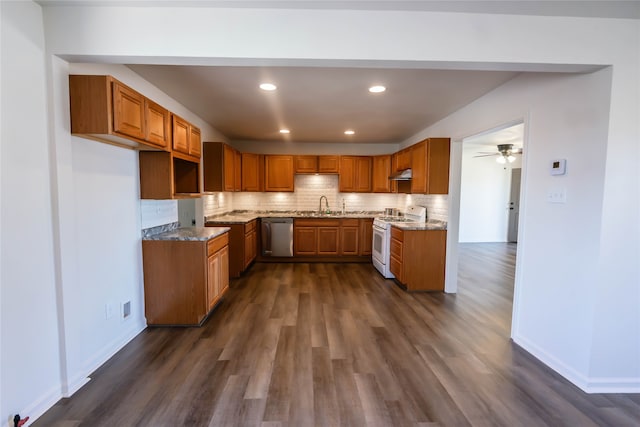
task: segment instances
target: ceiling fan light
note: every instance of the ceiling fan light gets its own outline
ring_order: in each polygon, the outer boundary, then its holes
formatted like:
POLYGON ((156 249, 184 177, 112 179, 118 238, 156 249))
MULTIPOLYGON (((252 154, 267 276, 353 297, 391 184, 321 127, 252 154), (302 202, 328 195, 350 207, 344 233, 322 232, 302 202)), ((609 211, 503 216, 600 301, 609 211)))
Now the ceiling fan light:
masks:
POLYGON ((511 155, 509 155, 506 157, 509 163, 513 163, 515 160, 516 159, 515 156, 511 155))
POLYGON ((506 160, 504 156, 500 156, 496 158, 496 162, 500 164, 505 164, 506 162, 506 160))

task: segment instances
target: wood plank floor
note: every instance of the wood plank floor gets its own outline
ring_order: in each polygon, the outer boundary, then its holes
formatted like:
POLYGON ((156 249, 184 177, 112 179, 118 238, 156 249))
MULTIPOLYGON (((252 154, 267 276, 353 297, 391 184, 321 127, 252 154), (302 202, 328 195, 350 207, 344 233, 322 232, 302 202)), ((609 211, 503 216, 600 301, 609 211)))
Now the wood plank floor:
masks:
POLYGON ((640 395, 586 395, 512 343, 509 338, 511 318, 515 244, 461 244, 459 294, 406 293, 366 264, 257 264, 242 278, 234 282, 225 299, 202 328, 148 328, 93 374, 91 381, 71 398, 62 400, 32 425, 39 427, 110 426, 466 426, 637 426, 640 419, 640 395))

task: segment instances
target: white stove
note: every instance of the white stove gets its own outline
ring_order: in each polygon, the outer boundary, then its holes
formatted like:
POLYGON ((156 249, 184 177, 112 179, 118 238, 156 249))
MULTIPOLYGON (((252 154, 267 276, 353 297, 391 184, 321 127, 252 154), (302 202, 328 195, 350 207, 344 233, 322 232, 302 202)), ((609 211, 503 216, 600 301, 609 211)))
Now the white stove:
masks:
POLYGON ((408 206, 404 216, 383 216, 375 218, 373 224, 373 230, 372 261, 375 268, 386 278, 392 278, 396 277, 390 272, 390 252, 391 226, 395 223, 422 223, 426 222, 426 207, 412 205, 408 206))

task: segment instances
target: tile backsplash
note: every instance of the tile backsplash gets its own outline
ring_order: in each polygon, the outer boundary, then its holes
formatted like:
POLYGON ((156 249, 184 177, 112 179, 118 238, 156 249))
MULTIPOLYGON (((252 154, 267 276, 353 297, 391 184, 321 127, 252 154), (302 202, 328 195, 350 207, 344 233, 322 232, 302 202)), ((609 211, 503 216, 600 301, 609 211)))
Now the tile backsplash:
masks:
POLYGON ((448 212, 448 195, 396 194, 374 193, 339 193, 338 175, 295 175, 295 191, 291 193, 280 192, 272 193, 244 192, 232 193, 224 192, 205 195, 203 199, 203 208, 205 216, 220 214, 232 210, 317 210, 321 195, 327 196, 330 209, 340 211, 344 200, 346 211, 381 211, 385 208, 390 207, 404 210, 410 204, 425 206, 429 218, 446 221, 448 212))

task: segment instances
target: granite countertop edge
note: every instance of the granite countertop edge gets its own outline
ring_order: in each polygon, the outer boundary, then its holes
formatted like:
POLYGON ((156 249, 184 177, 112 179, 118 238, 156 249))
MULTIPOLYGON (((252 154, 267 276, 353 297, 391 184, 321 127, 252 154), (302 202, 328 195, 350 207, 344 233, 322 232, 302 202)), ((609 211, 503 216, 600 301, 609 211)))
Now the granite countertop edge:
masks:
POLYGON ((256 219, 263 218, 276 218, 280 217, 295 218, 330 219, 353 219, 368 218, 372 219, 383 214, 381 211, 368 211, 348 212, 344 214, 339 214, 321 215, 313 214, 307 211, 253 211, 251 212, 232 212, 216 215, 209 216, 205 217, 205 224, 244 224, 256 219))
POLYGON ((392 224, 392 226, 405 231, 443 230, 447 230, 447 223, 443 221, 430 220, 425 223, 396 223, 392 224))
POLYGON ((228 227, 184 227, 142 238, 143 240, 152 241, 207 241, 224 234, 231 229, 228 227))

